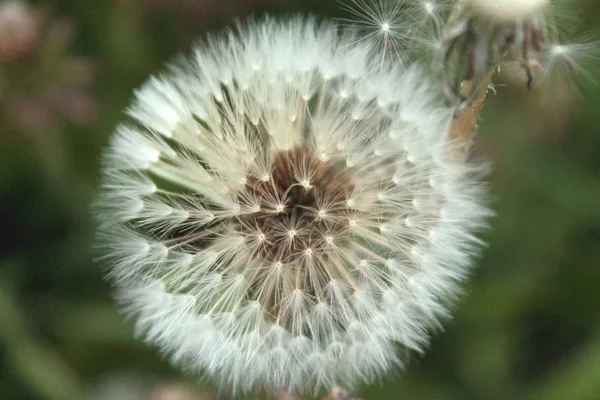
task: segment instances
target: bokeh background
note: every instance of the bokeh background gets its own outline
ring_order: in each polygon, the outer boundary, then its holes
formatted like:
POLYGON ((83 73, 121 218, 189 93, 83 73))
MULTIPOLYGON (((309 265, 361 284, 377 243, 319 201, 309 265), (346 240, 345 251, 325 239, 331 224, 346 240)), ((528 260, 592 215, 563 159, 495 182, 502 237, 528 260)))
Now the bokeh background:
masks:
MULTIPOLYGON (((216 398, 209 387, 199 387, 194 379, 171 368, 157 352, 134 338, 132 324, 124 321, 110 299, 111 289, 104 281, 92 257, 93 226, 88 209, 98 183, 99 155, 135 88, 173 56, 186 52, 200 34, 230 25, 235 18, 251 14, 307 12, 333 16, 344 15, 335 0, 66 0, 46 1, 0 0, 0 400, 184 400, 216 398)), ((479 261, 453 320, 444 322, 445 332, 436 334, 426 355, 414 355, 408 367, 360 390, 362 399, 466 400, 471 399, 600 400, 600 88, 588 80, 569 90, 556 86, 527 93, 522 83, 506 72, 498 80, 498 95, 489 95, 480 125, 475 153, 495 164, 489 180, 495 216, 485 237, 489 244, 479 261)), ((581 1, 583 20, 580 31, 600 29, 600 4, 581 1)), ((587 72, 600 80, 600 59, 587 72)))

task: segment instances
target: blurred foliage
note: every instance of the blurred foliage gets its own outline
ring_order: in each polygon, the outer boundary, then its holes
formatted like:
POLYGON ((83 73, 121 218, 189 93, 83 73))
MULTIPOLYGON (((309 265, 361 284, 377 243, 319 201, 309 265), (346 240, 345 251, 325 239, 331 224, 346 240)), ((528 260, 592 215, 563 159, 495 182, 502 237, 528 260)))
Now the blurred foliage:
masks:
MULTIPOLYGON (((60 0, 31 2, 31 7, 0 23, 0 85, 0 218, 2 229, 0 264, 0 398, 9 400, 130 399, 172 399, 213 398, 212 393, 189 394, 195 377, 182 378, 157 352, 134 338, 131 323, 123 322, 110 297, 110 291, 92 257, 93 229, 88 209, 98 181, 99 154, 134 90, 169 57, 185 52, 201 33, 229 25, 236 17, 264 12, 287 13, 294 11, 340 15, 334 0, 60 0)), ((436 335, 426 355, 415 355, 408 367, 361 391, 363 399, 497 399, 592 400, 600 398, 600 115, 600 89, 590 84, 577 95, 536 90, 529 94, 507 77, 497 96, 489 96, 482 118, 476 153, 495 164, 490 183, 496 217, 485 235, 489 245, 480 260, 453 321, 445 321, 446 332, 436 335)), ((600 18, 600 5, 587 1, 587 30, 600 18)), ((600 79, 600 66, 589 73, 600 79)), ((15 1, 0 1, 1 8, 15 1)))

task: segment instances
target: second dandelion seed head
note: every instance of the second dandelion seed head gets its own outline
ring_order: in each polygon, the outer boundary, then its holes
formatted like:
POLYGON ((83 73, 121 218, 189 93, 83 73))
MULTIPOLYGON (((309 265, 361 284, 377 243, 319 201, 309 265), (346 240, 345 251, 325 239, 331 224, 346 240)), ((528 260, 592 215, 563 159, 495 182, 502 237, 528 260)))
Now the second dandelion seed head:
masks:
POLYGON ((463 0, 458 2, 442 32, 441 43, 436 53, 435 70, 443 86, 448 104, 454 104, 458 99, 457 115, 470 105, 472 101, 488 88, 493 70, 501 63, 508 60, 518 60, 527 77, 527 86, 531 89, 534 78, 534 70, 542 68, 536 56, 543 50, 547 28, 546 9, 549 1, 535 0, 498 2, 490 0, 463 0), (465 81, 471 82, 472 86, 470 93, 463 93, 461 84, 465 81))

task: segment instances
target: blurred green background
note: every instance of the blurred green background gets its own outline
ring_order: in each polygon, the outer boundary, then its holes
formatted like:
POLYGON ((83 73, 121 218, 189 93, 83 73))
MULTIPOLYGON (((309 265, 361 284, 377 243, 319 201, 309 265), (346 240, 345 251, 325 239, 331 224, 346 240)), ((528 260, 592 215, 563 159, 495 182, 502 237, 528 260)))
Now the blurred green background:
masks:
MULTIPOLYGON (((92 259, 93 227, 88 209, 99 178, 99 154, 129 101, 132 91, 173 56, 186 52, 200 34, 230 25, 235 18, 264 12, 277 13, 304 12, 342 16, 336 0, 86 0, 40 1, 0 0, 0 341, 0 400, 140 399, 177 400, 215 397, 209 389, 194 388, 195 380, 176 371, 152 349, 134 338, 131 322, 124 322, 110 298, 111 291, 92 259)), ((497 214, 484 236, 488 242, 453 320, 445 322, 445 332, 436 335, 426 355, 414 355, 407 369, 392 374, 359 392, 363 399, 445 400, 474 399, 600 400, 600 89, 586 81, 577 93, 552 87, 529 93, 507 73, 497 95, 489 95, 483 114, 475 152, 495 164, 490 180, 492 207, 497 214)), ((600 5, 587 1, 581 30, 594 29, 600 18, 600 5)), ((589 73, 600 80, 600 61, 589 73)))

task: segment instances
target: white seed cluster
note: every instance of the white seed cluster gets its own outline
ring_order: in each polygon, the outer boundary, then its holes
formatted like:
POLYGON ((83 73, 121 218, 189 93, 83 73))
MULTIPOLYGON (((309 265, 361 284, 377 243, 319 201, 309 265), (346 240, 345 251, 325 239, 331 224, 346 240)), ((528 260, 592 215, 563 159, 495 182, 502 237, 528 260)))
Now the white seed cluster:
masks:
POLYGON ((238 26, 238 32, 215 37, 198 47, 191 58, 144 84, 129 111, 132 120, 117 127, 105 156, 103 187, 98 209, 101 220, 100 241, 109 274, 128 312, 136 316, 138 331, 184 368, 200 372, 230 392, 246 392, 262 387, 287 389, 297 393, 340 384, 350 388, 369 380, 405 361, 399 349, 422 349, 465 275, 478 241, 472 234, 482 227, 489 212, 481 203, 483 191, 477 180, 478 170, 450 152, 446 137, 452 111, 438 104, 435 86, 418 66, 405 69, 370 62, 370 48, 338 35, 337 26, 305 18, 282 22, 265 20, 238 26))

